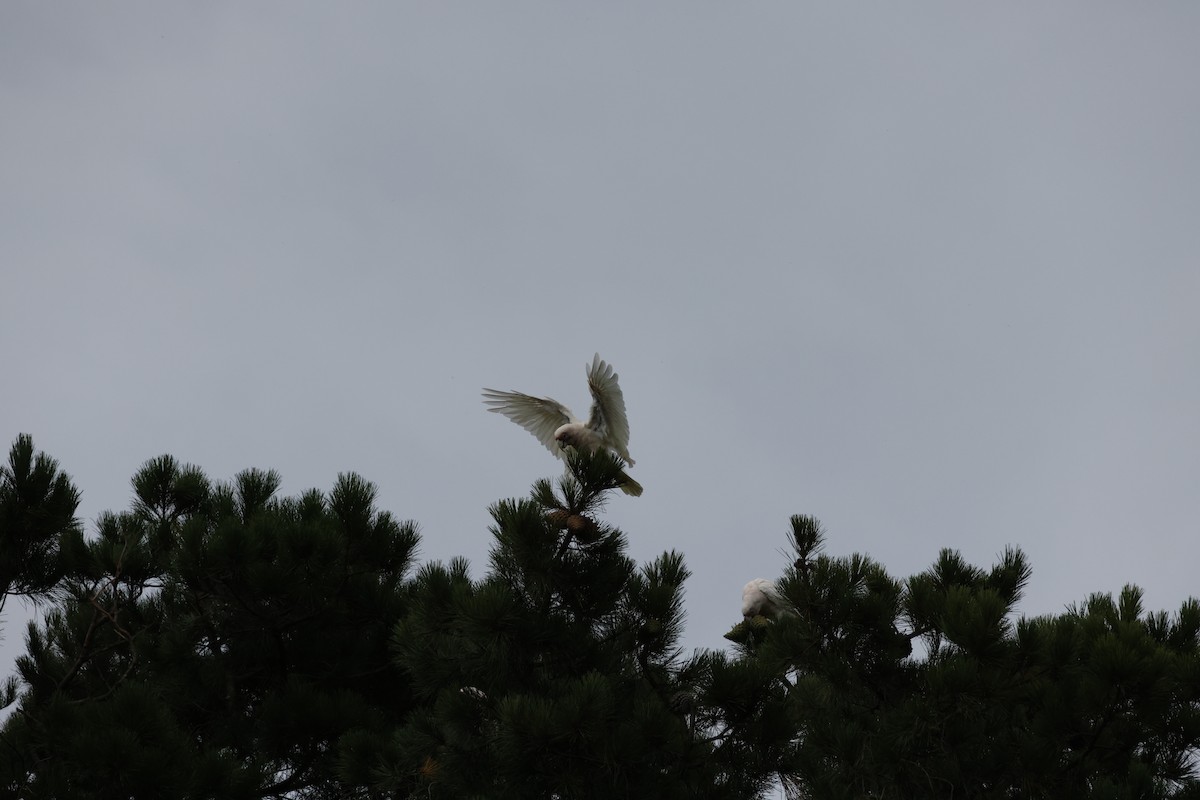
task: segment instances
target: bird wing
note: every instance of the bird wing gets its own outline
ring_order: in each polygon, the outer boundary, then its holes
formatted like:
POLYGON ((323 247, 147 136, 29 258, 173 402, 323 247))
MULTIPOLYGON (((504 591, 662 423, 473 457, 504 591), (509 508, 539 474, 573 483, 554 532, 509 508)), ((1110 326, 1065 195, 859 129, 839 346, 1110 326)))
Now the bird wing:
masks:
POLYGON ((601 359, 597 353, 588 372, 588 381, 593 400, 587 427, 596 432, 603 437, 607 445, 630 464, 635 463, 628 453, 629 427, 627 419, 623 394, 618 382, 618 376, 610 365, 601 359))
POLYGON ((550 398, 539 398, 517 392, 505 392, 484 388, 483 393, 488 410, 502 414, 531 433, 555 455, 561 457, 562 452, 554 438, 554 433, 561 425, 578 421, 566 406, 550 398))
POLYGON ((773 605, 781 609, 787 606, 788 602, 774 581, 763 579, 759 579, 759 588, 769 601, 773 605))

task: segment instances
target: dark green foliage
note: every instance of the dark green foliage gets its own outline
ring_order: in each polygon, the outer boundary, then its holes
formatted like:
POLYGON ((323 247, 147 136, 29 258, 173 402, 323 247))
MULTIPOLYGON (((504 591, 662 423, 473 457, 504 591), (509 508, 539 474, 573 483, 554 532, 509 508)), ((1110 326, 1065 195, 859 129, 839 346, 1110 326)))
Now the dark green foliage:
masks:
POLYGON ((899 581, 867 556, 829 557, 816 519, 792 517, 793 562, 781 578, 782 610, 734 626, 732 653, 681 652, 687 567, 673 551, 639 567, 628 556, 625 536, 598 516, 624 464, 605 453, 571 458, 569 478, 535 483, 531 498, 494 504, 489 570, 476 580, 462 559, 413 569, 418 532, 375 508, 375 487, 356 475, 340 475, 332 490, 279 498, 277 473, 251 469, 222 484, 168 456, 152 459, 133 478, 135 497, 129 512, 101 514, 86 541, 74 516, 79 494, 54 462, 20 436, 0 477, 0 588, 43 603, 6 692, 17 701, 0 729, 0 797, 77 798, 764 798, 784 788, 792 798, 1200 798, 1195 758, 1200 741, 1200 603, 1189 601, 1174 615, 1146 612, 1139 589, 1094 597, 1058 616, 1018 618, 1014 610, 1031 572, 1020 550, 1007 549, 992 569, 980 569, 945 549, 927 572, 899 581))
POLYGON ((97 537, 64 553, 63 600, 28 635, 28 653, 17 662, 25 687, 16 711, 3 727, 0 772, 5 792, 28 798, 145 797, 346 797, 342 770, 355 768, 356 747, 367 733, 382 739, 397 723, 410 703, 408 690, 389 660, 387 639, 407 603, 404 581, 417 543, 416 529, 374 509, 375 487, 354 475, 342 475, 327 498, 316 490, 292 499, 277 499, 278 475, 251 469, 227 485, 212 486, 199 470, 162 456, 147 463, 133 479, 136 498, 131 512, 100 516, 97 537))
POLYGON ((23 595, 35 600, 42 599, 58 582, 62 575, 59 553, 65 540, 78 539, 82 531, 74 515, 81 496, 67 475, 59 470, 57 462, 45 454, 36 452, 30 435, 19 435, 11 448, 7 465, 0 468, 0 610, 9 594, 23 595))
MULTIPOLYGON (((0 466, 0 612, 4 609, 8 596, 17 595, 38 603, 52 598, 64 572, 64 555, 82 549, 82 529, 74 515, 81 496, 68 476, 59 470, 57 462, 45 454, 36 452, 30 436, 22 434, 13 443, 6 466, 0 466)), ((15 676, 9 676, 0 687, 0 709, 12 705, 17 695, 19 683, 15 676)))
POLYGON ((640 570, 625 555, 625 535, 597 520, 596 513, 621 466, 614 458, 601 454, 574 458, 557 491, 547 480, 537 483, 530 500, 497 503, 493 508, 491 569, 483 581, 471 581, 462 562, 428 566, 418 574, 413 613, 396 629, 395 647, 422 705, 399 731, 383 786, 412 797, 571 798, 752 797, 748 787, 765 783, 761 776, 745 777, 746 770, 719 748, 719 720, 706 701, 712 658, 684 659, 677 648, 683 619, 682 586, 689 574, 679 553, 668 553, 640 570))
POLYGON ((864 556, 814 557, 822 539, 814 519, 793 518, 796 560, 780 585, 797 612, 759 630, 743 624, 729 634, 745 647, 751 661, 770 666, 792 681, 785 700, 794 724, 789 752, 778 762, 793 796, 809 798, 917 797, 994 798, 1159 798, 1196 796, 1195 758, 1200 742, 1200 605, 1189 600, 1176 616, 1143 613, 1140 590, 1128 586, 1117 600, 1102 594, 1058 617, 1014 619, 1014 607, 1031 573, 1020 551, 1009 549, 989 572, 967 564, 956 552, 945 549, 931 569, 900 584, 864 556))

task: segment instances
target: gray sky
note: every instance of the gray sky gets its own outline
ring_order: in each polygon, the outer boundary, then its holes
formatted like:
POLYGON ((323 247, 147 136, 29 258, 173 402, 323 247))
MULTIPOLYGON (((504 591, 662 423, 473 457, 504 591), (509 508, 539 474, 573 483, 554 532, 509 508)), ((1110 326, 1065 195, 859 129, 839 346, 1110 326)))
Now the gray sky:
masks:
MULTIPOLYGON (((916 4, 242 3, 0 3, 0 339, 2 447, 26 431, 83 489, 82 516, 129 506, 129 477, 146 459, 168 452, 222 480, 249 466, 279 469, 289 495, 353 469, 379 485, 382 507, 421 524, 424 559, 467 555, 482 576, 489 544, 487 506, 560 469, 534 438, 481 405, 481 386, 545 394, 586 411, 585 365, 596 350, 620 372, 643 498, 612 497, 607 518, 625 530, 640 562, 675 547, 688 557, 688 646, 722 647, 747 579, 781 573, 789 514, 810 513, 825 522, 831 554, 868 553, 900 578, 925 568, 945 545, 986 566, 1010 543, 1026 550, 1035 573, 1021 611, 1036 615, 1136 581, 1158 609, 1199 593, 1200 443, 1200 5, 1193 3, 916 4)), ((12 603, 4 616, 2 674, 23 645, 21 610, 12 603)))

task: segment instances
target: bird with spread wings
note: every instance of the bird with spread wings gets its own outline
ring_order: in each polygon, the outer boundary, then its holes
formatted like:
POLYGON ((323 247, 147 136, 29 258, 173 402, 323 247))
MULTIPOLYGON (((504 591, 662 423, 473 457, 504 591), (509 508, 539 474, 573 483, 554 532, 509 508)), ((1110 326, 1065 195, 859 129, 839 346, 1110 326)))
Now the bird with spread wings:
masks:
MULTIPOLYGON (((603 449, 611 451, 631 466, 635 463, 628 453, 629 430, 623 395, 614 369, 596 354, 587 374, 589 387, 593 400, 588 421, 584 424, 564 405, 550 398, 539 398, 517 392, 506 392, 485 388, 482 392, 489 410, 504 415, 531 433, 557 457, 565 459, 565 448, 569 447, 588 452, 603 449)), ((623 471, 619 486, 627 494, 639 497, 644 489, 623 471)))

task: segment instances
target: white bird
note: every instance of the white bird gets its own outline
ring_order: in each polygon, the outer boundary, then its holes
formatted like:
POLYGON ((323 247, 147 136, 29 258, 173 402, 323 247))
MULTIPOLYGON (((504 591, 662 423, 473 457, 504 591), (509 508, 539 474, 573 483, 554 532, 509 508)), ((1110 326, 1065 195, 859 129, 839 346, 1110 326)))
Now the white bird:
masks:
POLYGON ((480 702, 488 700, 488 695, 479 688, 472 686, 467 686, 460 688, 460 693, 480 702))
POLYGON ((760 615, 772 619, 777 618, 780 614, 793 613, 789 604, 773 581, 761 578, 749 581, 744 587, 742 593, 742 611, 744 618, 748 620, 760 615))
MULTIPOLYGON (((589 387, 593 400, 588 421, 584 424, 563 404, 550 398, 539 398, 517 392, 506 392, 485 388, 482 392, 489 410, 504 415, 531 433, 556 456, 565 459, 565 447, 590 452, 603 448, 611 451, 631 466, 635 463, 628 453, 629 430, 623 395, 614 369, 596 354, 587 373, 589 387)), ((628 494, 639 497, 642 493, 642 486, 622 471, 620 488, 628 494)))

